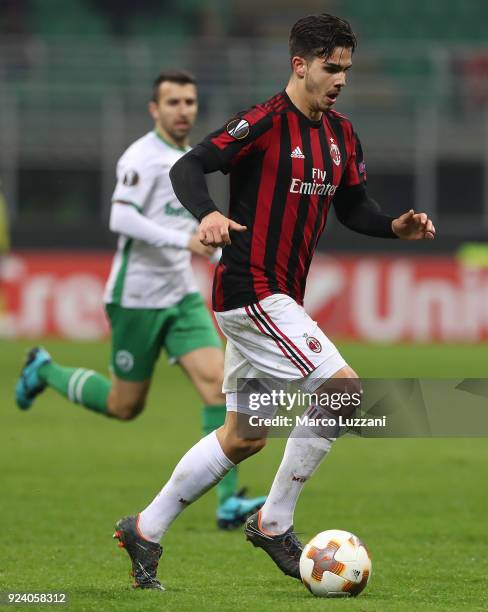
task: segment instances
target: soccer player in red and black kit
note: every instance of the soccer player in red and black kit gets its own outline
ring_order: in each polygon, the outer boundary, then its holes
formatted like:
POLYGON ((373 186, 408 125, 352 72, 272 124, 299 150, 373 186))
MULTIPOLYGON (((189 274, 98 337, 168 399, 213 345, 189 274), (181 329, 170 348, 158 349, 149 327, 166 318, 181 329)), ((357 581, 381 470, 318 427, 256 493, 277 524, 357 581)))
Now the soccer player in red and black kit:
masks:
MULTIPOLYGON (((263 448, 266 434, 249 439, 237 431, 238 415, 255 415, 238 390, 238 379, 263 378, 295 382, 304 392, 325 394, 332 379, 347 390, 359 389, 357 376, 317 324, 305 312, 302 305, 308 269, 318 240, 324 228, 331 203, 340 221, 349 228, 370 236, 416 240, 434 238, 435 228, 426 214, 409 211, 397 218, 387 217, 367 194, 365 165, 360 142, 349 120, 332 109, 346 82, 346 72, 351 68, 356 39, 347 21, 325 14, 301 18, 290 31, 291 76, 286 89, 265 102, 235 116, 176 163, 170 174, 178 200, 200 220, 199 234, 202 244, 225 247, 214 278, 213 304, 218 322, 227 339, 224 388, 227 406, 225 425, 194 445, 180 461, 166 485, 149 506, 138 515, 119 520, 115 535, 131 556, 136 585, 143 588, 162 588, 155 575, 162 550, 159 542, 179 512, 219 481, 233 466, 263 448), (204 174, 219 170, 230 175, 230 199, 229 218, 220 213, 208 193, 204 174)), ((293 514, 302 487, 326 455, 335 439, 329 429, 316 425, 298 425, 292 432, 266 502, 261 511, 248 519, 245 530, 247 539, 267 553, 284 573, 299 579, 299 560, 302 547, 293 530, 293 514)), ((278 407, 261 407, 259 417, 272 416, 278 407)), ((322 409, 314 405, 310 408, 315 416, 322 409)))

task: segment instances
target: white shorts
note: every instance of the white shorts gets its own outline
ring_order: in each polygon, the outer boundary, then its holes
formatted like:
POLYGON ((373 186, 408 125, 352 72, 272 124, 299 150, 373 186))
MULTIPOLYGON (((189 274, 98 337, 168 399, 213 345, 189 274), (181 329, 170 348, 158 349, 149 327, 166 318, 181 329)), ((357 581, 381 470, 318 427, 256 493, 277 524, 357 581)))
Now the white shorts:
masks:
POLYGON ((216 320, 228 341, 226 346, 223 392, 227 394, 227 406, 229 410, 237 410, 236 399, 238 388, 238 379, 279 379, 287 381, 296 381, 301 390, 312 393, 324 382, 347 364, 334 345, 305 311, 303 307, 298 305, 292 298, 284 294, 274 294, 253 305, 222 312, 215 312, 216 320))

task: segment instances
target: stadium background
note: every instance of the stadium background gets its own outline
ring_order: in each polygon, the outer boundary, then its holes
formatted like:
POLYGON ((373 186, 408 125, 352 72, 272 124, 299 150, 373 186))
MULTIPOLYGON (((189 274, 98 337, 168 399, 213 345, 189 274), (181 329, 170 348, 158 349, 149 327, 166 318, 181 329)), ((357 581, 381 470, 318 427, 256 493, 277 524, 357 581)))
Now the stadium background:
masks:
MULTIPOLYGON (((47 333, 70 337, 101 338, 105 332, 103 314, 96 309, 110 258, 98 257, 99 267, 87 274, 88 262, 74 258, 71 272, 59 268, 59 251, 110 251, 116 242, 106 229, 116 160, 127 145, 152 126, 145 109, 153 77, 162 69, 177 66, 190 68, 200 82, 200 113, 193 139, 197 140, 238 110, 267 97, 284 86, 288 73, 286 40, 289 27, 299 14, 325 9, 349 16, 359 36, 359 49, 346 92, 337 108, 351 117, 364 145, 370 192, 387 211, 397 214, 412 207, 430 213, 440 231, 436 242, 424 244, 393 243, 350 234, 331 218, 319 248, 328 255, 309 282, 309 307, 334 337, 348 337, 371 341, 476 341, 488 337, 488 318, 483 307, 487 286, 476 249, 468 250, 468 265, 459 266, 453 259, 465 242, 483 241, 488 227, 488 59, 485 27, 488 9, 485 1, 373 2, 346 0, 318 4, 307 0, 297 9, 294 2, 186 1, 181 2, 69 0, 3 0, 0 18, 0 179, 9 214, 13 251, 58 251, 50 260, 10 258, 3 263, 4 306, 0 326, 5 336, 41 336, 47 333), (360 260, 342 260, 338 254, 359 254, 360 260), (392 259, 390 254, 410 256, 408 261, 392 259)), ((226 182, 222 176, 211 176, 212 189, 218 201, 225 204, 226 182)))
MULTIPOLYGON (((4 493, 2 507, 12 547, 1 551, 0 588, 68 589, 78 609, 158 609, 151 595, 135 604, 126 588, 126 562, 106 542, 113 519, 146 503, 168 475, 181 452, 199 436, 198 400, 181 374, 161 361, 146 413, 130 426, 97 420, 48 392, 28 416, 14 411, 12 389, 25 349, 40 338, 61 362, 106 370, 109 348, 100 296, 115 240, 106 230, 116 161, 125 146, 152 127, 145 109, 152 79, 162 68, 185 67, 199 79, 200 111, 193 142, 237 111, 270 96, 285 85, 288 74, 286 39, 291 24, 300 16, 325 10, 349 18, 360 39, 354 68, 337 110, 351 117, 365 147, 370 192, 384 209, 397 214, 411 207, 430 213, 439 231, 435 241, 420 244, 383 241, 351 234, 331 218, 308 284, 308 307, 362 376, 485 377, 488 333, 488 258, 483 247, 488 226, 488 4, 482 0, 331 0, 326 2, 257 0, 0 0, 0 191, 8 213, 11 247, 0 239, 0 378, 4 493)), ((334 525, 362 534, 374 553, 376 576, 370 589, 357 603, 360 609, 487 609, 482 583, 488 569, 478 526, 486 521, 479 481, 486 477, 487 452, 483 440, 403 440, 362 441, 344 440, 307 488, 297 518, 307 536, 334 525), (452 555, 465 575, 457 580, 450 570, 452 555), (326 509, 321 477, 327 482, 326 509)), ((310 610, 318 604, 282 578, 236 534, 217 534, 212 528, 213 501, 209 495, 186 513, 169 539, 171 559, 162 566, 170 586, 166 609, 280 609, 285 605, 310 610), (197 558, 190 582, 182 560, 190 539, 197 558), (231 589, 236 605, 229 605, 227 589, 231 589)), ((254 492, 268 488, 282 449, 282 441, 272 441, 265 457, 254 457, 241 471, 254 492)), ((211 188, 219 202, 225 202, 226 180, 212 175, 211 188)), ((207 295, 211 270, 199 264, 199 278, 207 295)))

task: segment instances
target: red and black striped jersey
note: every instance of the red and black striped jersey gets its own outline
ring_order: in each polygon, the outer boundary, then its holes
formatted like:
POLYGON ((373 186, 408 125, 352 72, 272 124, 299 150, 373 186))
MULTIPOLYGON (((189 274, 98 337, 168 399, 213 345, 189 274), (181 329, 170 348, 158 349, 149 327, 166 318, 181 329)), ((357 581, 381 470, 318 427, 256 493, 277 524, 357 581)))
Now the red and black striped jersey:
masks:
POLYGON ((366 174, 360 142, 349 119, 332 110, 324 113, 319 121, 311 121, 295 107, 285 92, 280 92, 269 100, 237 115, 223 127, 209 135, 201 144, 214 152, 220 160, 222 171, 230 174, 230 194, 229 217, 248 228, 244 233, 231 233, 232 244, 224 248, 221 260, 215 272, 213 290, 213 309, 220 311, 246 306, 275 293, 285 293, 302 305, 309 266, 319 238, 324 229, 332 199, 337 191, 365 182, 366 174))

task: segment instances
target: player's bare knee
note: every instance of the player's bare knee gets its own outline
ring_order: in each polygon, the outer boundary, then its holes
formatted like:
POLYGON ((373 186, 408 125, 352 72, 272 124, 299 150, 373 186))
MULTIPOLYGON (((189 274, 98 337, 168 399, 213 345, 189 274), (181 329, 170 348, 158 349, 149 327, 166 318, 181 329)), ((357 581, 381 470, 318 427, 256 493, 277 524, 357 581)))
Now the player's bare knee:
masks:
POLYGON ((246 437, 245 432, 239 433, 233 426, 233 421, 227 423, 218 430, 218 437, 224 452, 234 463, 238 463, 243 460, 259 452, 266 445, 266 437, 260 436, 246 437))
POLYGON ((360 404, 362 391, 361 382, 356 372, 350 366, 346 365, 333 376, 324 382, 316 391, 317 396, 321 397, 320 404, 325 410, 347 418, 356 411, 360 404))
POLYGON ((351 367, 347 366, 344 368, 345 372, 345 377, 342 379, 347 382, 345 382, 345 392, 350 394, 355 393, 361 393, 361 382, 359 376, 351 367))
POLYGON ((143 407, 137 407, 120 413, 118 418, 121 420, 126 421, 130 421, 135 419, 143 411, 143 407))
POLYGON ((225 398, 223 395, 221 390, 222 386, 222 381, 220 380, 210 388, 202 392, 202 398, 206 406, 220 406, 225 404, 225 398))
POLYGON ((222 372, 220 371, 209 371, 202 379, 202 398, 206 405, 221 405, 225 403, 225 399, 222 393, 222 372))
POLYGON ((247 456, 253 455, 263 449, 266 444, 266 438, 260 438, 254 439, 242 438, 236 437, 233 441, 235 449, 247 456))
POLYGON ((247 438, 241 438, 237 436, 227 439, 227 455, 236 463, 237 463, 259 452, 266 445, 266 439, 264 438, 251 439, 247 438))
POLYGON ((144 400, 134 401, 129 401, 125 400, 112 403, 109 407, 109 411, 112 416, 120 420, 127 421, 133 420, 144 410, 145 404, 144 400))
POLYGON ((334 374, 333 379, 345 379, 349 380, 357 379, 359 378, 357 373, 349 365, 345 365, 343 368, 334 374))
POLYGON ((236 464, 260 451, 265 446, 266 442, 267 430, 263 427, 259 432, 249 428, 246 415, 242 415, 233 411, 228 411, 224 425, 217 430, 217 435, 222 448, 227 457, 236 464))

